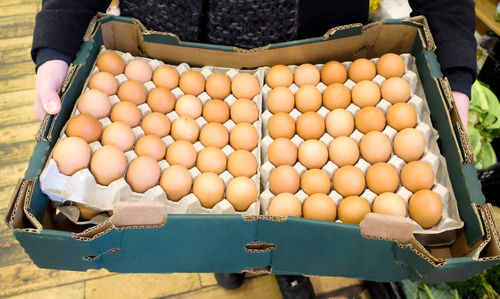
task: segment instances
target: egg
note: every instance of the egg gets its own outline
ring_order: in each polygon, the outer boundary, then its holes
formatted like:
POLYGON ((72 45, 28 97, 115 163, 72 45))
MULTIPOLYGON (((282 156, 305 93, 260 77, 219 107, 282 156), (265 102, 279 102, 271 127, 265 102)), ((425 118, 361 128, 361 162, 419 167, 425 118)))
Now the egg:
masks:
POLYGON ((58 168, 59 172, 65 175, 70 176, 80 170, 88 167, 90 159, 91 154, 91 150, 89 146, 85 140, 79 137, 68 137, 59 141, 54 147, 52 153, 52 157, 56 163, 58 168))
POLYGON ((338 166, 340 167, 348 165, 355 165, 359 159, 359 150, 358 145, 355 140, 345 136, 341 136, 331 141, 328 149, 329 153, 329 159, 338 166))
POLYGON ((401 172, 401 182, 404 187, 410 191, 414 193, 420 190, 425 189, 429 189, 433 188, 435 175, 432 169, 426 162, 420 161, 413 161, 404 166, 401 172))
POLYGON ((383 131, 386 125, 386 119, 384 113, 379 109, 372 106, 368 106, 361 109, 357 114, 355 118, 355 124, 357 129, 364 134, 365 134, 371 131, 383 131))
POLYGON ((244 98, 240 98, 232 104, 230 112, 231 118, 237 124, 242 122, 253 123, 258 120, 259 114, 258 108, 256 104, 252 101, 244 98))
POLYGON ((289 88, 285 87, 276 87, 269 92, 267 96, 267 106, 268 110, 272 113, 283 112, 290 113, 294 109, 295 105, 295 99, 294 95, 289 88))
POLYGON ((226 190, 226 199, 229 201, 236 211, 242 212, 247 210, 257 199, 258 193, 257 187, 254 181, 249 178, 245 177, 237 177, 229 181, 226 190))
POLYGON ((219 73, 216 73, 209 76, 206 82, 206 88, 205 86, 206 91, 212 99, 225 99, 231 92, 231 81, 227 75, 219 73))
POLYGON ((128 101, 124 101, 118 103, 114 105, 111 111, 110 118, 112 122, 120 121, 125 123, 132 128, 138 126, 141 120, 141 112, 139 108, 132 102, 128 101))
POLYGON ((94 117, 98 119, 108 116, 111 110, 111 103, 108 96, 104 93, 98 90, 90 89, 80 95, 78 100, 77 109, 82 113, 87 113, 94 117))
POLYGON ((309 139, 311 140, 307 140, 300 144, 298 151, 298 159, 300 163, 304 166, 309 169, 316 168, 321 168, 327 163, 328 159, 328 150, 326 146, 323 142, 313 139, 309 139))
POLYGON ((90 170, 98 184, 106 186, 115 181, 123 177, 126 168, 127 162, 125 154, 117 147, 113 145, 104 145, 95 152, 92 157, 90 166, 90 170))
POLYGON ((94 89, 99 90, 103 92, 109 96, 113 95, 117 92, 118 88, 118 81, 111 73, 105 72, 98 72, 93 75, 90 80, 88 84, 89 89, 94 89))
POLYGON ((337 212, 339 220, 345 223, 355 224, 359 224, 364 218, 367 214, 371 212, 370 206, 366 200, 358 196, 350 196, 343 199, 339 204, 337 212))
POLYGON ((227 168, 230 174, 235 177, 242 176, 250 177, 254 176, 257 172, 257 160, 254 155, 250 152, 245 150, 237 150, 230 154, 228 159, 227 168))
POLYGON ((188 116, 194 119, 198 118, 202 113, 202 104, 200 100, 195 96, 187 94, 180 97, 177 101, 175 105, 175 109, 176 113, 180 116, 188 116))
POLYGON ((276 167, 282 165, 288 165, 292 166, 296 163, 298 154, 298 150, 296 146, 290 139, 284 138, 278 138, 273 141, 269 146, 267 153, 269 161, 276 167))
POLYGON ((89 143, 99 140, 101 133, 101 125, 99 121, 95 118, 88 114, 82 113, 71 118, 68 122, 66 129, 66 136, 75 136, 80 137, 89 143))
POLYGON ((168 135, 170 131, 171 126, 169 118, 165 115, 161 113, 157 112, 152 112, 144 117, 142 121, 141 126, 145 133, 146 134, 150 134, 155 135, 162 138, 168 135))
POLYGON ((200 73, 196 71, 191 70, 182 74, 179 81, 179 86, 184 93, 185 94, 197 96, 204 92, 205 88, 205 79, 200 73))
POLYGON ((298 198, 294 195, 290 193, 281 193, 273 198, 269 206, 268 211, 268 216, 272 216, 289 217, 287 216, 301 217, 302 213, 302 206, 298 198))
POLYGON ((161 169, 156 160, 149 156, 140 156, 132 161, 129 166, 127 172, 126 176, 126 180, 129 185, 134 192, 143 193, 155 186, 159 183, 161 169))
POLYGON ((130 80, 121 84, 118 90, 117 94, 118 98, 122 101, 130 101, 137 105, 145 103, 147 98, 147 91, 141 82, 134 80, 130 80))
POLYGON ((337 209, 335 203, 332 198, 325 194, 317 193, 310 196, 304 201, 303 208, 303 217, 307 218, 328 221, 334 221, 336 217, 336 211, 337 209))
POLYGON ((387 79, 382 85, 381 90, 382 99, 383 98, 393 104, 403 102, 407 102, 410 98, 410 87, 408 83, 404 79, 396 77, 387 79))
POLYGON ((344 109, 336 109, 329 112, 326 118, 326 130, 328 134, 335 138, 343 136, 348 136, 352 134, 354 130, 354 119, 351 113, 344 109))
POLYGON ((396 130, 399 131, 406 128, 412 128, 416 126, 417 120, 417 114, 414 108, 410 104, 404 103, 396 103, 390 107, 387 111, 387 124, 396 130))
POLYGON ((313 139, 319 139, 325 132, 325 121, 319 113, 313 112, 309 111, 311 112, 306 112, 298 117, 296 124, 296 131, 299 136, 304 140, 313 139))
POLYGON ((350 66, 348 70, 348 74, 350 79, 355 82, 358 82, 364 80, 372 80, 376 75, 376 68, 375 64, 371 61, 367 59, 363 58, 359 58, 361 59, 356 59, 350 66))
POLYGON ((337 61, 328 61, 322 68, 320 73, 321 81, 328 86, 332 84, 337 83, 344 84, 347 79, 347 72, 345 66, 341 63, 337 61))
POLYGON ((150 81, 152 77, 153 72, 151 67, 146 61, 138 59, 136 59, 131 61, 126 65, 124 73, 128 80, 136 80, 142 83, 144 83, 150 81))
POLYGON ((176 141, 168 146, 166 154, 166 161, 171 165, 180 165, 188 169, 192 168, 195 164, 197 159, 197 153, 195 148, 193 144, 188 141, 184 140, 176 141))
POLYGON ((276 139, 282 137, 292 139, 295 134, 295 122, 293 118, 287 113, 283 112, 278 112, 272 116, 269 120, 268 127, 269 134, 271 138, 276 139))
POLYGON ((151 108, 152 112, 158 112, 164 114, 170 113, 174 108, 176 99, 173 93, 168 89, 164 87, 159 87, 152 89, 149 93, 147 97, 147 105, 151 108))
POLYGON ((225 171, 227 163, 227 158, 223 151, 217 147, 210 146, 201 150, 198 154, 197 158, 196 167, 202 172, 213 172, 219 174, 225 171))
POLYGON ((410 218, 417 222, 421 227, 425 229, 430 228, 438 224, 441 219, 443 207, 442 203, 439 196, 435 192, 426 189, 422 189, 414 193, 411 197, 409 201, 409 207, 408 207, 410 218))
POLYGON ((166 152, 166 146, 164 142, 158 136, 154 135, 146 135, 140 138, 139 138, 134 148, 134 150, 139 157, 145 155, 149 156, 153 158, 157 161, 164 159, 166 152))
POLYGON ((391 165, 383 162, 379 162, 374 164, 369 167, 366 173, 366 183, 368 188, 374 193, 379 194, 386 192, 395 192, 399 185, 399 176, 397 170, 391 165))
POLYGON ((229 140, 229 133, 227 129, 221 124, 217 122, 213 122, 207 124, 203 126, 201 130, 199 139, 202 144, 206 147, 213 146, 218 148, 222 148, 228 144, 229 140))
POLYGON ((89 220, 100 214, 102 212, 89 208, 82 204, 74 202, 73 205, 75 205, 79 210, 79 217, 86 220, 89 220))
POLYGON ((248 123, 239 123, 230 130, 229 140, 230 144, 235 150, 242 149, 246 150, 251 151, 257 146, 259 139, 258 133, 256 128, 252 125, 248 123))
POLYGON ((300 65, 295 71, 294 78, 294 80, 295 84, 300 87, 306 84, 310 84, 314 86, 318 84, 320 80, 320 73, 318 69, 313 65, 308 63, 300 65))
POLYGON ((105 128, 102 133, 101 143, 104 145, 113 145, 117 146, 120 150, 124 152, 128 151, 132 149, 135 142, 135 137, 134 133, 130 127, 125 123, 118 121, 112 123, 105 128))
POLYGON ((354 195, 358 196, 364 192, 365 186, 365 177, 360 169, 350 165, 339 168, 334 174, 333 179, 333 186, 334 190, 340 194, 345 197, 354 195))
POLYGON ((303 174, 300 182, 301 188, 306 194, 311 195, 316 193, 320 193, 327 194, 331 191, 331 182, 328 174, 320 169, 310 169, 303 174))
POLYGON ((195 178, 193 186, 193 191, 194 195, 198 198, 202 206, 206 208, 212 208, 219 202, 223 199, 224 193, 224 183, 222 179, 216 174, 211 172, 207 172, 199 175, 195 178))
POLYGON ((406 128, 397 133, 393 140, 394 152, 395 154, 406 162, 414 161, 419 159, 423 156, 425 148, 425 138, 421 132, 413 128, 406 128))
POLYGON ((190 193, 193 181, 190 173, 184 166, 180 165, 172 165, 167 168, 162 174, 160 178, 160 186, 166 194, 168 200, 177 201, 190 193))
POLYGON ((322 103, 322 95, 320 91, 313 85, 308 84, 304 84, 299 88, 295 94, 295 105, 298 110, 303 113, 311 111, 316 112, 321 107, 322 103))
POLYGON ((377 84, 371 81, 366 80, 362 80, 357 83, 352 89, 351 94, 353 103, 361 108, 369 106, 376 106, 379 102, 381 98, 381 93, 379 88, 377 84))
POLYGON ((275 195, 282 193, 290 193, 294 194, 298 191, 300 184, 300 177, 298 173, 292 166, 286 165, 281 165, 271 171, 269 179, 269 188, 271 192, 275 195))
POLYGON ((376 64, 377 73, 386 78, 397 77, 402 77, 405 72, 405 64, 403 60, 399 55, 392 53, 386 53, 380 57, 376 64))
POLYGON ((200 129, 198 125, 194 119, 187 116, 181 116, 173 121, 171 129, 171 135, 174 140, 187 140, 194 144, 198 138, 200 129))
POLYGON ((242 98, 251 99, 255 96, 260 92, 260 85, 256 77, 251 74, 247 73, 240 73, 234 77, 232 81, 231 88, 232 93, 237 99, 242 98))
POLYGON ((118 75, 124 72, 125 64, 121 57, 117 54, 112 52, 107 52, 102 54, 98 57, 96 64, 98 68, 101 72, 108 72, 112 74, 113 75, 118 75))
POLYGON ((202 113, 203 117, 208 122, 215 122, 224 123, 229 120, 230 114, 230 110, 228 104, 223 101, 218 99, 214 99, 207 102, 203 107, 202 113))
POLYGON ((322 96, 323 104, 326 108, 330 110, 341 109, 346 109, 350 105, 351 101, 351 92, 347 87, 340 83, 333 83, 327 87, 324 91, 322 96))
POLYGON ((380 132, 376 131, 371 131, 362 137, 360 143, 360 152, 362 156, 368 163, 373 164, 379 162, 386 162, 389 158, 391 154, 392 150, 391 143, 388 137, 384 134, 380 132))
POLYGON ((175 69, 170 66, 165 65, 160 67, 159 67, 154 71, 152 80, 154 84, 158 87, 167 88, 165 89, 171 90, 177 87, 179 83, 179 75, 175 69))
POLYGON ((390 192, 382 193, 376 197, 373 203, 373 212, 379 214, 389 215, 401 217, 405 217, 407 213, 406 209, 406 205, 403 199, 397 194, 390 192))
POLYGON ((269 87, 273 88, 280 87, 289 87, 293 83, 294 77, 293 73, 291 69, 284 65, 278 64, 280 65, 275 65, 270 68, 266 75, 266 83, 269 87))

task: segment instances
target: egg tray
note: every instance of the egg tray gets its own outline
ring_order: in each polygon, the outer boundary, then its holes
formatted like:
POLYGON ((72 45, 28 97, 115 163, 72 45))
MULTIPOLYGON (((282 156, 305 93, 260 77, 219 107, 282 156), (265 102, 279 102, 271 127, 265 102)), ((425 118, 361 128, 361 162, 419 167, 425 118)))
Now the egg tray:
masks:
MULTIPOLYGON (((46 166, 40 177, 41 188, 65 215, 74 222, 80 224, 91 223, 95 224, 103 222, 108 216, 104 212, 88 221, 79 221, 79 210, 69 202, 81 203, 93 209, 101 211, 111 211, 117 202, 122 201, 133 202, 159 200, 166 204, 167 213, 176 214, 230 214, 259 215, 259 200, 254 203, 244 212, 237 212, 228 200, 224 199, 211 208, 204 208, 194 194, 188 194, 178 201, 170 201, 161 187, 157 185, 142 193, 134 192, 125 180, 125 175, 129 165, 138 156, 133 149, 126 152, 127 166, 124 176, 106 186, 98 184, 88 168, 83 169, 70 176, 60 173, 51 153, 46 166)), ((224 73, 232 80, 240 71, 235 69, 207 66, 200 68, 191 68, 186 62, 174 67, 180 75, 190 70, 197 70, 207 79, 212 73, 224 73)), ((158 60, 132 56, 132 54, 106 50, 103 46, 99 55, 108 52, 114 52, 120 55, 126 64, 135 59, 145 60, 154 70, 166 64, 158 60)), ((259 119, 252 124, 257 130, 260 141, 261 137, 261 128, 260 111, 262 111, 262 93, 258 93, 252 100, 257 106, 259 113, 259 119)), ((254 71, 244 71, 257 77, 260 87, 263 87, 264 75, 262 68, 254 71)), ((152 111, 146 102, 137 106, 141 112, 141 120, 152 111)), ((140 126, 132 127, 135 137, 135 142, 146 134, 140 126)), ((233 176, 226 170, 218 176, 224 181, 225 188, 233 176)), ((260 142, 252 152, 257 161, 257 171, 260 167, 260 142)), ((99 70, 95 64, 84 86, 83 92, 89 89, 87 86, 90 79, 99 70)), ((98 119, 103 130, 112 123, 109 117, 98 119)), ((92 154, 103 145, 99 141, 89 143, 92 154)), ((189 170, 193 180, 202 172, 195 166, 189 170)), ((180 87, 171 90, 176 100, 184 94, 180 87)), ((204 92, 198 96, 203 105, 212 98, 204 92)), ((180 116, 173 110, 166 115, 171 123, 180 116)), ((228 144, 221 149, 227 157, 235 150, 228 144)), ((237 99, 231 94, 224 99, 230 108, 237 99)), ((169 166, 168 162, 164 159, 158 162, 162 173, 169 166)), ((116 94, 109 97, 112 107, 121 101, 116 94)), ((251 178, 255 183, 259 192, 260 182, 260 176, 258 172, 251 178)), ((167 147, 175 141, 168 135, 161 139, 167 147)), ((208 122, 201 116, 195 120, 201 129, 208 122)), ((230 132, 236 124, 230 119, 223 124, 230 132)), ((120 85, 128 80, 123 73, 115 76, 120 85)), ((150 81, 143 84, 148 92, 157 86, 150 81)), ((205 147, 198 141, 193 144, 198 154, 205 147)), ((80 114, 77 107, 77 102, 70 118, 80 114)), ((65 133, 65 126, 58 141, 67 137, 65 133)))
MULTIPOLYGON (((438 194, 443 205, 442 216, 440 222, 430 229, 424 229, 414 221, 414 233, 436 234, 463 227, 463 223, 460 218, 456 201, 446 167, 445 159, 440 153, 437 143, 438 135, 436 130, 432 128, 430 113, 416 70, 414 59, 410 54, 402 54, 401 58, 405 61, 406 71, 402 78, 410 84, 411 96, 407 103, 413 106, 417 113, 417 124, 415 128, 423 134, 425 139, 425 149, 421 160, 429 164, 435 174, 435 180, 432 190, 438 194)), ((267 154, 268 148, 273 140, 269 135, 267 125, 273 114, 266 108, 267 97, 271 89, 266 83, 262 89, 263 96, 262 133, 264 137, 261 142, 261 155, 262 165, 260 170, 262 194, 260 194, 261 214, 267 215, 270 202, 276 196, 269 190, 269 181, 270 173, 275 167, 268 159, 267 154)), ((393 166, 397 171, 399 176, 402 168, 407 164, 392 151, 387 163, 393 166)), ((408 209, 408 202, 413 193, 400 184, 395 193, 402 197, 408 209)), ((321 169, 327 173, 331 181, 335 172, 339 167, 329 160, 321 169)), ((367 188, 360 196, 366 200, 371 206, 377 195, 367 188)), ((365 174, 371 164, 364 160, 361 156, 355 166, 365 174)), ((387 125, 382 132, 390 139, 392 145, 393 138, 397 134, 397 130, 387 125)), ((376 106, 385 113, 393 105, 383 98, 376 106)), ((337 207, 344 197, 332 189, 329 195, 335 203, 337 207)), ((326 132, 319 140, 328 147, 330 143, 334 138, 326 132)), ((301 176, 306 172, 307 168, 298 161, 293 167, 301 176)), ((359 143, 364 134, 356 129, 349 137, 359 143)), ((352 103, 346 109, 355 117, 361 108, 352 103)), ((308 196, 305 192, 300 189, 295 195, 303 203, 308 196)), ((380 87, 386 79, 378 74, 372 81, 380 87)), ((298 148, 304 140, 296 134, 291 140, 298 148)), ((317 112, 325 119, 330 110, 323 106, 317 112)), ((301 114, 295 107, 290 113, 291 117, 296 121, 301 114)), ((344 84, 350 91, 356 83, 349 79, 344 84)), ((322 93, 328 87, 320 81, 316 86, 322 93)), ((299 88, 297 85, 293 84, 288 88, 295 94, 299 88)), ((347 70, 352 62, 343 62, 347 70)), ((292 65, 288 67, 294 71, 298 66, 292 65)), ((317 64, 316 66, 320 71, 323 64, 317 64)), ((267 74, 269 67, 265 67, 263 71, 267 74)), ((379 58, 373 58, 372 62, 376 63, 379 58)))

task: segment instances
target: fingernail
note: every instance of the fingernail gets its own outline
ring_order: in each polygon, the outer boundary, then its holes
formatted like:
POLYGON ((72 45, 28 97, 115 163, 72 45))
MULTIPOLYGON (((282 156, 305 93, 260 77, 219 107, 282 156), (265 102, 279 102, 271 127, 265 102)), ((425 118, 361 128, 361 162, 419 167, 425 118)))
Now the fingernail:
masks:
POLYGON ((50 102, 45 104, 44 103, 44 108, 46 112, 50 114, 54 114, 58 112, 58 108, 59 108, 58 104, 54 102, 50 102))

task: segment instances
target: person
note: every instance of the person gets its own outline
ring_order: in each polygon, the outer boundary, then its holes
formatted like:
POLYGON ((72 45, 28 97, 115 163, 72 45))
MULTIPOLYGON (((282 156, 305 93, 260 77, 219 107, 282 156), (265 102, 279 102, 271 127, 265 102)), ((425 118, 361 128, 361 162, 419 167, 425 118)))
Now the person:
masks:
MULTIPOLYGON (((326 0, 309 1, 291 0, 150 0, 144 1, 120 0, 121 15, 138 18, 149 29, 176 33, 182 40, 235 46, 243 48, 253 48, 273 43, 320 36, 332 27, 358 22, 367 23, 369 0, 336 1, 326 0)), ((63 0, 43 0, 42 9, 37 15, 31 54, 36 66, 35 114, 41 119, 48 113, 55 114, 60 111, 61 105, 57 92, 63 81, 69 65, 75 57, 88 24, 92 17, 99 11, 103 12, 110 5, 110 0, 67 1, 63 0)), ((409 0, 412 11, 411 15, 424 15, 427 19, 437 47, 436 53, 443 74, 448 78, 463 125, 467 128, 468 105, 471 92, 471 87, 477 75, 474 2, 470 0, 409 0)), ((285 298, 312 298, 314 294, 310 281, 302 276, 277 276, 278 283, 285 298)), ((243 274, 216 274, 217 282, 227 288, 237 288, 243 283, 243 274)))

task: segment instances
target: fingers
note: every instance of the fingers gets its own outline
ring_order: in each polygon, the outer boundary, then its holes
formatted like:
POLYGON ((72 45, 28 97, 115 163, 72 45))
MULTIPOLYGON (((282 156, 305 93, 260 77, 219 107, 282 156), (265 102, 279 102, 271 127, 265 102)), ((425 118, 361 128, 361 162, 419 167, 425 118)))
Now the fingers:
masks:
POLYGON ((467 128, 468 130, 468 119, 469 101, 469 97, 465 94, 461 92, 457 91, 452 91, 453 94, 459 115, 466 133, 468 133, 467 128))
POLYGON ((64 61, 58 60, 52 60, 44 63, 38 68, 36 81, 35 100, 34 112, 38 118, 42 120, 47 113, 52 114, 56 114, 60 112, 61 106, 61 101, 57 92, 63 81, 67 71, 68 66, 64 61))

